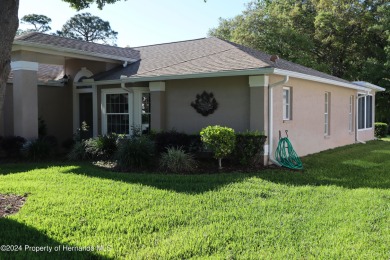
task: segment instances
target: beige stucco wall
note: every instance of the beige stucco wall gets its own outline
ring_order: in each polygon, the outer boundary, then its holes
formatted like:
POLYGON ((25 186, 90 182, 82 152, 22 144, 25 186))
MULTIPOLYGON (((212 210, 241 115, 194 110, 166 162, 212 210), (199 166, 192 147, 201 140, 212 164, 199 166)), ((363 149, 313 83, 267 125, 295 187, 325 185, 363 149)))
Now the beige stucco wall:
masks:
MULTIPOLYGON (((293 145, 297 153, 301 156, 341 146, 355 143, 355 130, 349 132, 349 99, 352 94, 356 98, 357 94, 356 90, 305 80, 291 78, 288 82, 282 86, 275 87, 273 98, 274 105, 273 128, 273 139, 274 147, 273 151, 275 151, 279 138, 279 130, 282 130, 282 136, 286 136, 284 130, 288 130, 289 138, 293 145), (283 86, 292 87, 292 120, 283 121, 283 94, 282 92, 283 86), (330 136, 324 136, 324 121, 325 99, 325 92, 330 92, 330 136)), ((370 140, 374 139, 373 130, 358 131, 362 140, 370 140)), ((279 81, 283 78, 272 75, 270 78, 270 84, 279 81)), ((354 98, 353 121, 355 123, 356 100, 354 98)))
POLYGON ((209 78, 166 81, 166 130, 174 129, 178 131, 182 131, 188 133, 198 133, 204 127, 217 124, 233 128, 237 131, 244 131, 249 129, 249 95, 250 91, 247 76, 239 77, 209 78), (203 91, 212 92, 219 105, 217 110, 212 114, 205 117, 200 114, 191 106, 191 102, 194 102, 197 94, 202 94, 203 91))
POLYGON ((72 124, 72 91, 71 86, 67 85, 63 87, 43 86, 38 86, 38 114, 45 122, 47 126, 47 134, 56 136, 60 145, 64 141, 68 139, 72 138, 73 133, 72 124))
POLYGON ((66 74, 71 76, 71 80, 72 82, 74 78, 77 73, 78 72, 84 67, 90 71, 94 74, 95 74, 106 71, 108 66, 107 63, 94 61, 90 61, 78 59, 67 59, 65 63, 65 70, 66 74))
MULTIPOLYGON (((72 106, 71 87, 38 86, 38 114, 45 122, 47 126, 47 134, 57 136, 60 145, 62 141, 72 138, 72 106)), ((13 86, 9 83, 7 86, 7 91, 4 105, 4 121, 3 130, 0 135, 5 136, 10 136, 14 135, 13 112, 13 86)))

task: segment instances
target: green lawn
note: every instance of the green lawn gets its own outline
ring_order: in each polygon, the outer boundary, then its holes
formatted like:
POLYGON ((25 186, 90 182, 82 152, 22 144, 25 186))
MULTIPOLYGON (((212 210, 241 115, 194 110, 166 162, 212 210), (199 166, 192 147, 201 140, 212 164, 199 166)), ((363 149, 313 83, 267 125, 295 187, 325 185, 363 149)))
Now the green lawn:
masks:
POLYGON ((388 136, 386 137, 381 139, 381 140, 386 141, 390 141, 390 136, 388 136))
POLYGON ((32 164, 0 165, 0 193, 29 194, 25 205, 20 212, 7 218, 0 218, 0 245, 21 245, 20 252, 0 252, 0 259, 9 258, 29 259, 34 258, 82 258, 173 259, 386 259, 390 257, 390 142, 375 141, 365 144, 353 145, 317 154, 303 158, 305 170, 301 172, 274 169, 251 174, 220 174, 181 176, 175 175, 131 174, 109 172, 87 164, 56 165, 32 164), (33 246, 49 246, 60 250, 54 253, 33 252, 33 246), (88 247, 94 247, 92 252, 70 252, 66 250, 88 247), (103 246, 98 251, 95 246, 103 246))

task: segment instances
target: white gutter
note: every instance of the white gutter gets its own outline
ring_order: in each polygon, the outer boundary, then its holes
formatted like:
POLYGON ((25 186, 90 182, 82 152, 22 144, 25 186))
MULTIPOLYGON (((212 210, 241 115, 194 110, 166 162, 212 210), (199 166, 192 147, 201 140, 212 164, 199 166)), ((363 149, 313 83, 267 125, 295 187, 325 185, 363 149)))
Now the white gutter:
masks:
MULTIPOLYGON (((122 83, 120 84, 122 89, 123 89, 128 92, 133 92, 131 91, 125 87, 125 83, 124 82, 120 82, 122 83)), ((122 75, 121 78, 123 77, 122 75)))
POLYGON ((371 89, 375 91, 385 91, 386 89, 376 85, 372 84, 368 82, 362 81, 357 81, 353 82, 353 84, 367 88, 371 89))
POLYGON ((268 151, 269 161, 279 166, 281 165, 273 158, 273 107, 273 88, 284 84, 288 82, 289 78, 289 75, 285 75, 283 80, 280 81, 269 85, 268 90, 268 138, 269 142, 268 151))

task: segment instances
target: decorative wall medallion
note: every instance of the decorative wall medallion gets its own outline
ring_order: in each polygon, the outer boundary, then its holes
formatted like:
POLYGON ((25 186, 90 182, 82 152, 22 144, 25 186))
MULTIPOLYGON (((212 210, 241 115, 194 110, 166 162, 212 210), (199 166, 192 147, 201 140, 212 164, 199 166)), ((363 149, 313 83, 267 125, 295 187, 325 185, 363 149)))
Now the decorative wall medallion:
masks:
POLYGON ((193 102, 191 102, 191 105, 196 111, 204 116, 207 116, 211 114, 218 108, 218 104, 215 98, 214 97, 213 93, 208 93, 205 91, 201 94, 197 94, 196 96, 196 100, 193 102))

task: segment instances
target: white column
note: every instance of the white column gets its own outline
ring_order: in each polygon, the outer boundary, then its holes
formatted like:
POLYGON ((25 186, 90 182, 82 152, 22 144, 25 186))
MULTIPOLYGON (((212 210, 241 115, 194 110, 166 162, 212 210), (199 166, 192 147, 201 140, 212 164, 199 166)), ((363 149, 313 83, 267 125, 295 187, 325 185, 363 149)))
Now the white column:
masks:
POLYGON ((165 117, 166 109, 165 86, 165 82, 150 82, 149 85, 149 89, 151 93, 151 129, 157 131, 165 130, 165 117))
POLYGON ((34 139, 38 137, 38 91, 37 84, 38 80, 37 76, 38 66, 38 62, 20 61, 15 61, 10 64, 13 72, 13 108, 14 130, 14 136, 21 136, 27 139, 34 139))

